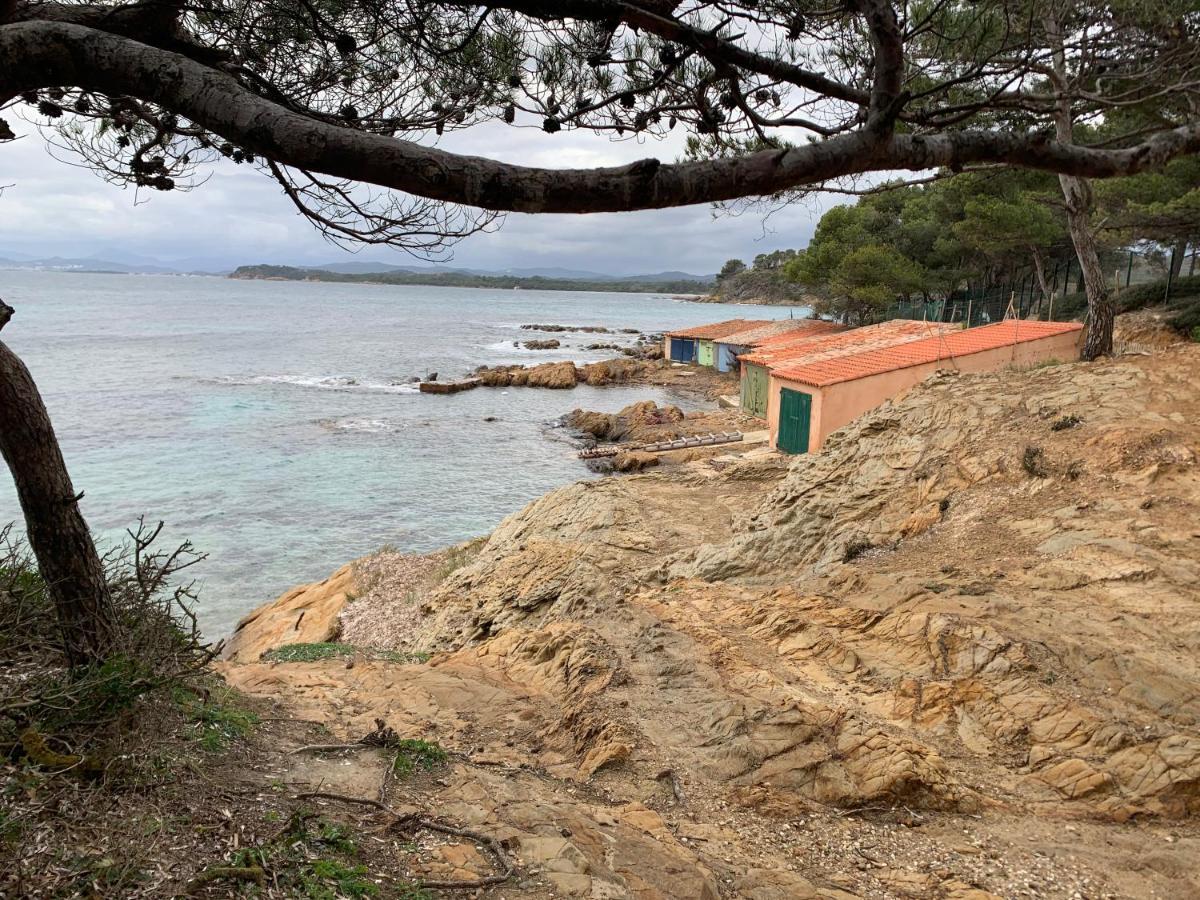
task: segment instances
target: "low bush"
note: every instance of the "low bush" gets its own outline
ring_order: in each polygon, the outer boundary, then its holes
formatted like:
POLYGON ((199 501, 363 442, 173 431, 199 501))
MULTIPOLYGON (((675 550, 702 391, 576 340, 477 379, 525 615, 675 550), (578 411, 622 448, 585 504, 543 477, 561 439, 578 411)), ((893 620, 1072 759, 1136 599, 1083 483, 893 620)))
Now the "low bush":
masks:
MULTIPOLYGON (((347 827, 303 811, 297 811, 280 834, 271 843, 241 848, 228 857, 227 862, 204 870, 192 880, 190 891, 194 893, 207 885, 224 884, 232 891, 237 883, 264 885, 269 881, 283 896, 313 900, 360 900, 381 896, 380 887, 370 878, 367 866, 360 862, 361 852, 347 827)), ((402 896, 432 900, 432 895, 413 885, 402 884, 395 886, 402 896)))
POLYGON ((1048 470, 1046 466, 1045 454, 1042 448, 1034 446, 1026 446, 1022 458, 1022 469, 1032 477, 1043 478, 1048 477, 1048 470))
MULTIPOLYGON (((1200 276, 1177 278, 1172 282, 1167 310, 1172 315, 1167 319, 1169 326, 1187 335, 1200 322, 1200 276)), ((1124 288, 1118 294, 1116 300, 1118 314, 1161 305, 1166 297, 1166 280, 1159 280, 1124 288)), ((1081 320, 1085 315, 1087 310, 1087 293, 1079 292, 1064 295, 1054 301, 1053 318, 1057 321, 1081 320)), ((1049 310, 1048 306, 1042 317, 1048 316, 1049 310)))
POLYGON ((54 605, 27 549, 12 536, 11 526, 0 531, 0 740, 45 770, 114 777, 158 756, 164 741, 198 738, 203 746, 216 747, 244 732, 252 724, 246 713, 235 712, 206 669, 221 649, 202 640, 192 609, 195 599, 192 583, 180 583, 180 574, 203 558, 188 542, 170 551, 155 548, 162 526, 152 528, 140 523, 127 542, 104 556, 105 573, 116 614, 113 650, 104 661, 85 670, 71 670, 61 643, 54 605))

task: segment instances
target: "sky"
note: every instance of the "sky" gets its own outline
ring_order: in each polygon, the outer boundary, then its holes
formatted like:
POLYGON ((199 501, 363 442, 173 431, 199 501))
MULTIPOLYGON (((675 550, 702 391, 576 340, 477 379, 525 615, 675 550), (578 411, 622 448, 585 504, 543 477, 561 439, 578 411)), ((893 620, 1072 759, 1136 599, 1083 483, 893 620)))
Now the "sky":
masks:
MULTIPOLYGON (((355 259, 403 264, 421 263, 403 252, 366 247, 355 256, 328 243, 297 214, 272 180, 252 168, 222 161, 206 183, 190 192, 141 191, 109 185, 62 150, 51 150, 33 123, 10 116, 10 123, 21 139, 0 145, 0 258, 10 253, 31 256, 93 257, 125 262, 178 264, 188 270, 218 269, 256 263, 310 265, 355 259)), ((729 258, 751 259, 760 253, 806 245, 823 210, 845 198, 822 196, 795 203, 768 216, 758 208, 736 215, 717 213, 707 205, 629 213, 581 215, 508 215, 497 232, 475 235, 456 245, 451 265, 481 269, 559 267, 624 275, 672 270, 711 275, 729 258)), ((653 156, 668 162, 680 157, 683 135, 664 141, 611 141, 605 136, 565 131, 551 136, 536 128, 511 128, 495 122, 446 136, 440 146, 446 149, 535 166, 576 167, 615 165, 653 156)))

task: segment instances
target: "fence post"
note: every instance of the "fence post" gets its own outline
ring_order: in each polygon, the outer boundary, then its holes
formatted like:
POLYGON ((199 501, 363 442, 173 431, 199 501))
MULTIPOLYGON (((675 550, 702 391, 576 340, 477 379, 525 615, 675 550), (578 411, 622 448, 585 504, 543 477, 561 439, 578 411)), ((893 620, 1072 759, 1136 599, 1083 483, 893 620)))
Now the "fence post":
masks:
POLYGON ((1129 287, 1131 280, 1132 269, 1134 257, 1134 253, 1131 249, 1129 256, 1129 259, 1127 269, 1125 286, 1129 287))

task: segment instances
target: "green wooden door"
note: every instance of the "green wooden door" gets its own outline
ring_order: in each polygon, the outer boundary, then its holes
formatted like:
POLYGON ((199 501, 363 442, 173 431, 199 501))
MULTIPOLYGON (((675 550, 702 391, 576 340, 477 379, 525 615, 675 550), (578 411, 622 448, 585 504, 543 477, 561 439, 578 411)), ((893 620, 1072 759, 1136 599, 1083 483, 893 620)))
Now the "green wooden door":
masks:
POLYGON ((702 366, 713 366, 715 361, 714 352, 714 343, 710 340, 701 340, 698 344, 697 363, 702 366))
POLYGON ((741 381, 741 403, 742 409, 754 415, 765 417, 767 413, 767 403, 769 378, 767 370, 763 367, 755 364, 747 363, 744 367, 743 375, 741 381))
POLYGON ((786 453, 799 454, 808 452, 810 434, 811 405, 812 397, 808 393, 781 388, 779 424, 777 443, 778 449, 786 453))

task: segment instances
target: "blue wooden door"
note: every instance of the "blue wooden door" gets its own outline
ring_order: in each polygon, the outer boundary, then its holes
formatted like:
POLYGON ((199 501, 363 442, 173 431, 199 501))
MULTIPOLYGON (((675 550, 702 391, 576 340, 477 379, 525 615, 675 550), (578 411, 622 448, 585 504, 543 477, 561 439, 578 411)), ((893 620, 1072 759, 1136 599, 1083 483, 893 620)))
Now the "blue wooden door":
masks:
POLYGON ((811 406, 812 396, 806 393, 784 388, 781 390, 779 423, 777 445, 780 450, 787 453, 799 454, 808 452, 810 434, 811 406))
POLYGON ((671 351, 671 358, 673 361, 686 362, 690 362, 694 359, 695 353, 695 341, 692 339, 680 338, 672 338, 671 351))

